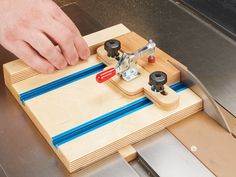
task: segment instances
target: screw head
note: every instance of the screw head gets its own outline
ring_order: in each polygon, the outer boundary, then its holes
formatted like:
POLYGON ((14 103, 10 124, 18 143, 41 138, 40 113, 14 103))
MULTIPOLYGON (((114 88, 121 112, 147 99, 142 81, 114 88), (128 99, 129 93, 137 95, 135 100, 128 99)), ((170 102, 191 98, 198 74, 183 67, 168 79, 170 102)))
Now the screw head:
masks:
POLYGON ((190 146, 192 147, 190 148, 192 152, 195 152, 199 149, 197 147, 193 145, 194 146, 190 146))

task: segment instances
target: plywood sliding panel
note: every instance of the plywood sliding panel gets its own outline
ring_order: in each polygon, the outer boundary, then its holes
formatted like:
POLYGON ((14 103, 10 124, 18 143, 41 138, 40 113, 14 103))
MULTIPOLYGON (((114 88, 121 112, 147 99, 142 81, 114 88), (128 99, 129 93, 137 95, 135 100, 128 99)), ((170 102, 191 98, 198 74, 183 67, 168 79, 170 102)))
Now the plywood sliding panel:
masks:
MULTIPOLYGON (((80 80, 76 80, 70 83, 36 96, 22 103, 19 98, 21 94, 54 81, 84 70, 96 65, 101 62, 95 53, 86 61, 81 61, 78 65, 69 67, 49 75, 35 73, 31 73, 29 68, 24 65, 18 60, 4 65, 5 81, 8 87, 39 130, 54 150, 70 172, 80 169, 113 153, 126 146, 141 140, 201 110, 202 110, 202 100, 193 92, 188 88, 177 93, 179 100, 179 104, 177 108, 170 110, 164 110, 154 104, 144 96, 143 92, 131 97, 111 83, 98 84, 95 80, 95 74, 89 75, 80 80), (82 135, 73 137, 58 145, 52 142, 54 138, 81 125, 83 125, 101 116, 109 114, 118 109, 143 98, 147 99, 150 104, 115 120, 92 130, 82 135)), ((133 45, 137 48, 145 43, 144 39, 135 33, 129 33, 128 29, 122 25, 118 25, 85 37, 90 47, 91 51, 95 51, 96 47, 101 45, 106 40, 113 38, 119 38, 123 44, 122 50, 134 50, 133 45)), ((156 69, 166 71, 172 83, 179 82, 179 71, 168 62, 168 55, 162 55, 161 51, 157 49, 157 57, 159 57, 156 63, 150 67, 146 65, 146 59, 139 63, 144 70, 149 73, 156 69)))

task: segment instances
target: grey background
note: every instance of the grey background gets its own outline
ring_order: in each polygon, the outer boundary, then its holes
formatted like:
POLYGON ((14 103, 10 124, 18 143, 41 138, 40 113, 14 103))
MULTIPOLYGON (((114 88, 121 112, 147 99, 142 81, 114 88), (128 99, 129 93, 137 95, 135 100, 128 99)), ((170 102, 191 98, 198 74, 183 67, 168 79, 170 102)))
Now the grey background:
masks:
MULTIPOLYGON (((84 35, 118 23, 122 23, 132 30, 147 38, 151 38, 157 41, 159 47, 181 62, 188 66, 191 71, 194 72, 209 90, 217 101, 234 114, 236 115, 236 96, 235 92, 236 86, 236 52, 235 41, 228 38, 220 32, 214 29, 211 25, 204 22, 193 15, 191 11, 186 11, 181 4, 162 0, 121 0, 117 1, 107 0, 88 0, 84 1, 78 0, 79 7, 64 7, 65 11, 70 15, 81 30, 84 35)), ((66 170, 27 116, 4 85, 3 77, 0 73, 0 175, 5 174, 10 177, 18 177, 47 176, 51 177, 70 176, 66 170)), ((4 50, 0 48, 0 65, 16 58, 4 50)), ((59 5, 68 4, 66 0, 62 2, 58 0, 59 5)), ((2 73, 2 67, 0 67, 0 72, 2 73)))

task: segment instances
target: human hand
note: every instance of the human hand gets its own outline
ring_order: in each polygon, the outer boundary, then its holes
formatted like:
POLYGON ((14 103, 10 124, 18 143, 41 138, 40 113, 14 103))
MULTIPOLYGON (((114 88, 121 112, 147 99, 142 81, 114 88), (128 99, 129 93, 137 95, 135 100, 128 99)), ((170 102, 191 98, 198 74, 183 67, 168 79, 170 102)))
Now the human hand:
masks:
POLYGON ((84 59, 88 58, 89 54, 89 50, 86 42, 82 37, 78 29, 65 13, 51 0, 0 0, 0 19, 1 23, 0 28, 0 43, 7 49, 21 59, 28 65, 39 72, 44 73, 50 73, 57 69, 62 69, 69 65, 74 65, 78 62, 79 58, 84 59))

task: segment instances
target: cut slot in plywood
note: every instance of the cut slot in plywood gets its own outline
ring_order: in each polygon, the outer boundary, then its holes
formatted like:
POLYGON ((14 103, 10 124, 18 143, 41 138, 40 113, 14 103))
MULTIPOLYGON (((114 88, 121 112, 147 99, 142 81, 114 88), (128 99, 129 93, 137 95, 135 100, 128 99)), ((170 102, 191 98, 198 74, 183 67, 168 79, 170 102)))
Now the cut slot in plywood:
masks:
MULTIPOLYGON (((27 100, 22 104, 19 98, 22 93, 26 95, 30 93, 35 95, 35 89, 40 88, 46 85, 51 87, 54 82, 66 77, 85 70, 99 63, 96 53, 90 57, 88 61, 81 61, 78 65, 67 68, 49 75, 40 74, 24 76, 25 70, 25 66, 17 66, 18 61, 4 65, 5 81, 8 87, 39 130, 54 150, 70 172, 83 168, 109 155, 118 151, 122 148, 128 146, 145 138, 161 130, 166 127, 195 113, 202 109, 202 102, 200 98, 189 89, 176 93, 179 98, 179 104, 175 109, 167 110, 159 108, 148 99, 144 97, 144 93, 138 94, 134 97, 128 97, 126 90, 119 89, 111 83, 99 84, 95 82, 95 72, 87 75, 81 79, 74 80, 49 91, 38 94, 27 100), (103 121, 98 125, 98 119, 103 121)), ((133 44, 137 44, 132 38, 133 34, 135 40, 139 37, 136 33, 130 33, 123 25, 119 25, 88 36, 89 40, 89 45, 93 47, 101 44, 101 41, 112 38, 116 38, 122 35, 121 42, 131 48, 133 44)), ((168 70, 169 77, 173 77, 172 82, 178 82, 179 72, 167 60, 163 59, 163 67, 166 66, 165 70, 168 70)), ((145 85, 147 81, 140 81, 139 85, 145 85)), ((150 72, 144 68, 144 72, 150 72)), ((127 87, 130 84, 126 83, 127 87)))
POLYGON ((178 94, 166 85, 164 86, 165 90, 164 92, 154 92, 152 91, 150 86, 148 85, 147 84, 144 88, 145 95, 157 105, 162 109, 167 110, 169 110, 177 108, 179 105, 179 98, 178 94))

